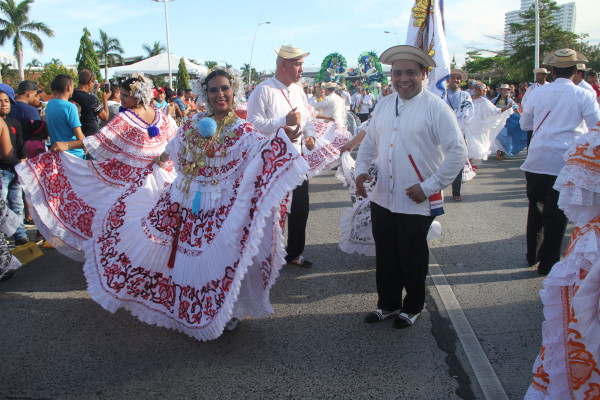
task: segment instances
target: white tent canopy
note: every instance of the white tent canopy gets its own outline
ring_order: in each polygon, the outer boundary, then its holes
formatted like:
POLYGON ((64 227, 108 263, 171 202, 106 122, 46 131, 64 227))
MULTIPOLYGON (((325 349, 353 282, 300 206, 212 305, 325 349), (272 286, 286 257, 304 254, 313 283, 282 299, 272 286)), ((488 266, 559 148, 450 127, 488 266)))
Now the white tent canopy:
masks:
MULTIPOLYGON (((161 54, 151 57, 130 65, 114 67, 110 69, 110 75, 130 75, 138 72, 142 72, 147 75, 157 76, 158 75, 169 75, 168 57, 167 53, 161 53, 161 54)), ((190 75, 206 75, 208 70, 205 66, 195 64, 185 59, 185 62, 187 70, 190 75)), ((174 77, 177 73, 180 59, 177 55, 170 54, 171 62, 171 72, 174 77)))

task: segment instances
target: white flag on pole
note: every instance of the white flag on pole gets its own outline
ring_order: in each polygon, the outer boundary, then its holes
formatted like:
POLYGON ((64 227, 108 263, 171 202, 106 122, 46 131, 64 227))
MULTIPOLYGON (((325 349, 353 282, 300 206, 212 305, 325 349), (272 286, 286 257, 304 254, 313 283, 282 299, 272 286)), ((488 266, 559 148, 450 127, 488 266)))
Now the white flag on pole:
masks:
POLYGON ((411 16, 408 28, 406 45, 418 47, 433 58, 437 66, 429 72, 428 77, 429 85, 427 89, 445 99, 446 91, 445 81, 449 78, 450 70, 450 61, 448 53, 443 20, 443 0, 415 0, 415 4, 411 11, 411 16))

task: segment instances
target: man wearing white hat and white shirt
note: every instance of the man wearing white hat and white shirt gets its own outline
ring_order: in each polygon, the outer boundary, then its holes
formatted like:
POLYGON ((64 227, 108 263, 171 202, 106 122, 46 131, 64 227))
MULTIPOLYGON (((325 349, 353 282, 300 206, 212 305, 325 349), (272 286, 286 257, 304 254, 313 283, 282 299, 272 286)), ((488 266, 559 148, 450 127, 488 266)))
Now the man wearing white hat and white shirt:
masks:
POLYGON ((590 70, 592 68, 586 68, 586 65, 582 63, 576 65, 577 69, 577 70, 573 77, 573 80, 574 84, 579 86, 591 92, 596 96, 596 92, 592 86, 584 79, 586 72, 590 70))
MULTIPOLYGON (((248 101, 247 118, 259 131, 268 137, 275 135, 278 129, 283 126, 288 136, 295 144, 300 152, 303 143, 309 151, 315 147, 315 129, 309 115, 307 98, 301 86, 297 84, 302 77, 303 67, 303 59, 310 53, 305 53, 301 50, 292 46, 284 45, 279 50, 275 49, 277 55, 275 75, 259 84, 252 93, 248 101)), ((288 237, 286 261, 304 267, 308 267, 313 264, 302 256, 305 245, 306 227, 309 210, 309 196, 308 179, 299 186, 293 190, 290 213, 288 219, 288 237)))
POLYGON ((351 97, 344 83, 338 85, 339 91, 339 93, 342 98, 344 102, 345 110, 350 112, 351 100, 352 102, 351 97))
POLYGON ((537 68, 533 70, 535 76, 535 80, 534 84, 530 85, 527 89, 522 99, 521 104, 524 108, 528 98, 534 90, 535 90, 539 87, 544 85, 548 83, 547 78, 549 71, 545 68, 537 68))
POLYGON ((357 192, 366 198, 364 182, 370 179, 368 173, 371 162, 375 161, 378 171, 377 181, 370 195, 372 224, 376 253, 376 281, 378 296, 377 309, 365 315, 365 322, 377 322, 395 316, 394 327, 405 328, 411 326, 420 314, 425 302, 425 281, 428 269, 429 251, 426 239, 429 228, 434 219, 428 198, 452 183, 467 158, 466 144, 452 109, 439 97, 424 88, 423 83, 427 76, 427 68, 435 66, 434 59, 415 46, 399 45, 382 52, 380 61, 391 66, 392 83, 397 92, 384 97, 373 112, 369 127, 359 150, 356 162, 356 177, 357 192), (406 297, 402 297, 403 289, 407 290, 406 297))
POLYGON ((325 96, 322 101, 314 104, 313 106, 315 110, 320 111, 316 118, 324 119, 335 122, 339 125, 345 128, 346 117, 345 102, 340 96, 335 93, 337 86, 336 82, 326 82, 321 85, 325 92, 325 96))
MULTIPOLYGON (((447 82, 447 95, 445 101, 451 107, 455 114, 460 128, 464 138, 465 136, 466 127, 473 118, 474 114, 474 108, 472 99, 470 94, 460 89, 461 82, 468 80, 468 75, 463 69, 451 69, 450 76, 447 82)), ((462 202, 461 192, 463 168, 452 183, 452 197, 454 201, 462 202)))
POLYGON ((574 84, 572 79, 576 71, 576 65, 587 61, 586 57, 572 49, 561 49, 551 53, 544 59, 543 64, 551 66, 555 81, 536 89, 530 96, 521 116, 520 125, 523 130, 532 130, 533 134, 526 159, 521 168, 526 174, 527 187, 526 188, 529 205, 527 223, 527 261, 530 267, 538 263, 538 272, 543 275, 548 274, 554 264, 560 260, 561 247, 567 223, 567 218, 557 205, 559 192, 552 188, 559 173, 565 164, 563 156, 572 144, 584 131, 583 121, 590 128, 596 125, 600 119, 600 111, 594 94, 574 84))

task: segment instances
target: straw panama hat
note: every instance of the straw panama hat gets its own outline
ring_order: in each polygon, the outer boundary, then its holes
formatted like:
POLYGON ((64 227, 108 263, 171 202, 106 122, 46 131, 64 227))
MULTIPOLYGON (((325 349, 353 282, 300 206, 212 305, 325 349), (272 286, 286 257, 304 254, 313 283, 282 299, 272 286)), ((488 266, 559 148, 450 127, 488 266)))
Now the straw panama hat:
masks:
POLYGON ((549 74, 549 71, 545 68, 537 68, 533 70, 533 73, 538 74, 536 73, 549 74))
POLYGON ((397 45, 386 50, 380 55, 379 61, 384 64, 390 65, 399 60, 407 60, 414 61, 426 67, 435 67, 436 65, 433 59, 419 48, 407 45, 397 45))
POLYGON ((510 86, 507 84, 502 84, 500 87, 500 89, 510 89, 510 86))
POLYGON ((338 85, 334 82, 326 82, 322 84, 322 88, 327 89, 335 89, 338 85))
POLYGON ((468 80, 468 77, 467 72, 461 69, 453 69, 450 71, 450 75, 454 75, 455 74, 460 76, 461 78, 461 80, 466 81, 468 80))
POLYGON ((552 52, 545 57, 543 61, 543 64, 559 68, 565 68, 575 66, 578 64, 584 63, 589 61, 584 55, 574 50, 570 49, 561 49, 552 52))
POLYGON ((290 45, 282 45, 280 49, 278 50, 274 48, 275 51, 277 55, 285 59, 300 59, 304 58, 310 54, 309 52, 305 53, 300 49, 294 47, 290 45))
POLYGON ((582 63, 579 64, 578 63, 576 67, 578 71, 588 71, 592 69, 590 68, 586 68, 586 65, 582 63))

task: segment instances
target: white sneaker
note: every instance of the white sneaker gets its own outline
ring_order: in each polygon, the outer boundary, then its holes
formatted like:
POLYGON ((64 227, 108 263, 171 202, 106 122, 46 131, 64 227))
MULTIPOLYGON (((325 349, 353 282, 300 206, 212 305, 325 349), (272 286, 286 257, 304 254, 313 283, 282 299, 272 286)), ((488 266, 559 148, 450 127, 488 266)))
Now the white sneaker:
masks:
POLYGON ((224 328, 225 331, 231 331, 235 330, 238 326, 240 322, 240 320, 239 319, 234 317, 229 321, 226 324, 224 328))

